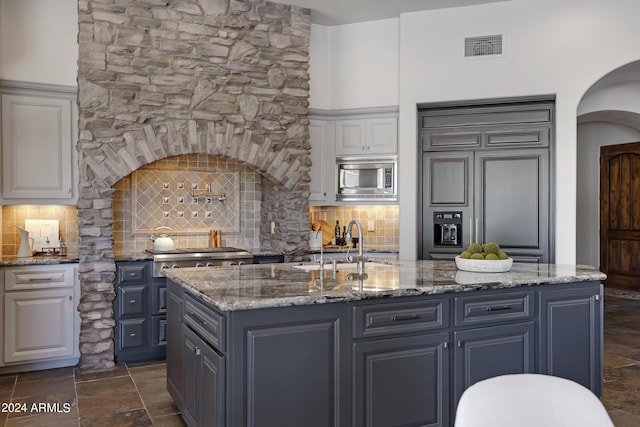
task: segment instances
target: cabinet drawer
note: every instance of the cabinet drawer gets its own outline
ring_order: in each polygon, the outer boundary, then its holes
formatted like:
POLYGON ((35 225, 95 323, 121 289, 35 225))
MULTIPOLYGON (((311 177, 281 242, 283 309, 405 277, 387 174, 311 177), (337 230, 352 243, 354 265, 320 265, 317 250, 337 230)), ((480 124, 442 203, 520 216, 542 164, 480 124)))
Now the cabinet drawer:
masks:
POLYGON ((118 283, 126 284, 129 283, 142 283, 146 281, 147 273, 147 263, 134 264, 128 263, 125 265, 118 265, 118 283))
POLYGON ((75 282, 74 273, 76 268, 72 265, 67 266, 57 265, 50 266, 34 266, 10 269, 6 269, 4 273, 5 287, 6 291, 28 290, 54 288, 73 287, 75 282))
POLYGON ((499 294, 494 292, 492 295, 476 296, 463 296, 455 298, 455 326, 467 325, 471 325, 519 319, 524 319, 533 317, 534 311, 534 297, 532 292, 512 292, 499 294))
POLYGON ((165 315, 161 315, 159 316, 153 316, 152 319, 151 329, 152 327, 151 346, 154 347, 165 347, 167 344, 167 320, 165 315))
POLYGON ((118 311, 117 316, 144 316, 146 304, 146 285, 141 285, 139 286, 122 286, 117 288, 118 311))
POLYGON ((185 293, 184 308, 184 322, 192 329, 219 351, 225 351, 225 318, 217 313, 211 308, 198 301, 189 295, 185 293))
POLYGON ((449 300, 443 298, 392 303, 381 303, 362 305, 356 305, 353 309, 354 323, 353 338, 361 338, 373 336, 418 332, 449 327, 449 300))
POLYGON ((121 321, 118 324, 119 328, 118 328, 120 336, 119 345, 120 346, 119 350, 123 350, 142 349, 146 347, 147 340, 146 335, 147 324, 145 319, 130 319, 121 321))
POLYGON ((152 315, 161 314, 166 313, 167 305, 167 289, 165 284, 159 284, 155 283, 148 286, 152 295, 152 315))

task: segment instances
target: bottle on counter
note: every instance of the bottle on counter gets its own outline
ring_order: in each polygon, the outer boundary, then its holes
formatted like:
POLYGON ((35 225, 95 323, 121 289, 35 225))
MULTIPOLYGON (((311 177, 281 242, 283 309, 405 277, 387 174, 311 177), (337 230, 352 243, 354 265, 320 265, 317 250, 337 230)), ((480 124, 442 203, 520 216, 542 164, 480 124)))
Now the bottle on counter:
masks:
POLYGON ((336 224, 334 232, 335 236, 336 243, 340 240, 341 236, 339 222, 340 221, 336 220, 336 224))

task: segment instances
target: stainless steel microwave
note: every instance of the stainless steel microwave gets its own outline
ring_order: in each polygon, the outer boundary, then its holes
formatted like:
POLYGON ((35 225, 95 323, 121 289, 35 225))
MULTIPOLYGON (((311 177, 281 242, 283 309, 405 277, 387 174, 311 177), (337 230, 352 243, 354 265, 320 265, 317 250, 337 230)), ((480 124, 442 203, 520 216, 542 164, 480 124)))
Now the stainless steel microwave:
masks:
POLYGON ((393 158, 372 159, 352 158, 338 158, 336 163, 337 177, 337 189, 336 194, 337 200, 344 201, 361 201, 365 200, 378 201, 393 201, 397 200, 396 182, 397 178, 396 173, 397 160, 394 156, 393 158))

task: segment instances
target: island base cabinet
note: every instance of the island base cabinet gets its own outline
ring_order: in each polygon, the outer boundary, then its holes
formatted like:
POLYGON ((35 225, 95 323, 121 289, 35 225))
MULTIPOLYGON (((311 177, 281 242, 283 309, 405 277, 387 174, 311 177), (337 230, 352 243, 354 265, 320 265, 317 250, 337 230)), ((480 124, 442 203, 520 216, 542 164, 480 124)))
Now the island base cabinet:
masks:
POLYGON ((449 426, 449 369, 448 332, 434 334, 357 343, 353 345, 354 373, 354 426, 380 427, 387 426, 449 426))
POLYGON ((574 289, 554 290, 540 293, 540 329, 541 373, 567 378, 579 383, 593 391, 598 396, 602 395, 603 362, 602 297, 602 287, 599 283, 574 289))
POLYGON ((454 384, 455 404, 453 410, 454 415, 459 400, 465 390, 472 385, 482 380, 501 375, 527 373, 533 373, 535 368, 535 348, 534 321, 517 324, 511 324, 459 331, 454 333, 455 350, 454 355, 454 384))
POLYGON ((232 340, 229 344, 233 366, 228 373, 233 382, 229 384, 231 413, 233 417, 226 424, 233 426, 272 427, 311 427, 344 426, 350 424, 348 374, 347 358, 344 354, 348 349, 346 340, 348 332, 346 317, 346 307, 342 304, 329 304, 324 306, 290 307, 279 309, 248 310, 231 313, 232 340))
POLYGON ((183 417, 188 426, 193 427, 197 426, 216 427, 224 426, 224 414, 225 394, 224 390, 225 380, 225 371, 224 358, 215 351, 204 341, 186 326, 183 326, 183 361, 184 365, 183 410, 183 417))

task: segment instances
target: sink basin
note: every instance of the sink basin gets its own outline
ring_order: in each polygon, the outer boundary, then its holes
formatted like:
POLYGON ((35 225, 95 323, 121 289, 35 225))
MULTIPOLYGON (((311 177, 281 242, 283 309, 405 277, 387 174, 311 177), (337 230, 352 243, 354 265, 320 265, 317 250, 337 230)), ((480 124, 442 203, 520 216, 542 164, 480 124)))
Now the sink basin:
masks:
MULTIPOLYGON (((312 263, 308 264, 291 264, 292 267, 306 271, 315 271, 320 269, 320 265, 317 263, 312 263)), ((344 270, 354 270, 358 267, 356 263, 337 263, 337 271, 344 270)), ((365 262, 365 270, 370 267, 393 267, 393 265, 384 263, 372 262, 365 262)), ((334 270, 331 262, 326 262, 325 260, 324 270, 329 271, 334 270)))

